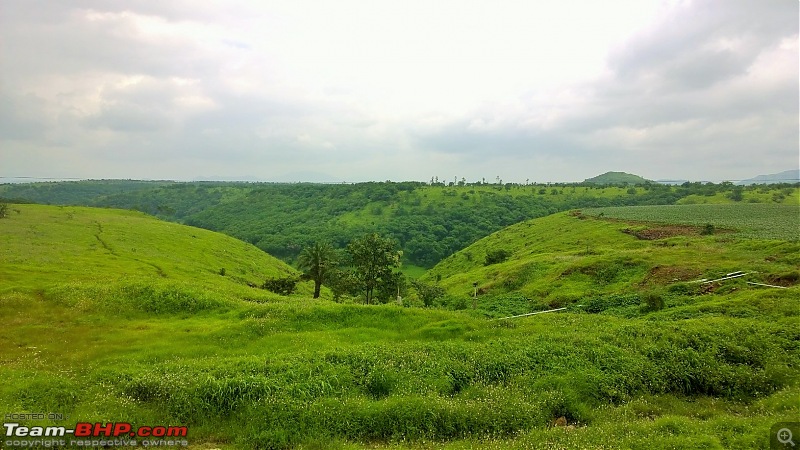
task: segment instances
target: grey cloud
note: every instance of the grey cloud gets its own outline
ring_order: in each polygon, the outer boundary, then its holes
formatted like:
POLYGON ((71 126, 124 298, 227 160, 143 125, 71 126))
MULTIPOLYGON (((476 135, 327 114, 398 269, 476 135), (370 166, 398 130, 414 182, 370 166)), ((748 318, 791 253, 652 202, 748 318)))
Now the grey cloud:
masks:
POLYGON ((301 117, 310 113, 310 108, 299 103, 283 101, 270 97, 250 95, 237 95, 218 91, 212 93, 214 101, 218 103, 219 107, 207 112, 199 114, 186 123, 191 128, 202 129, 223 127, 228 128, 252 128, 261 125, 265 121, 288 117, 301 117))
MULTIPOLYGON (((513 109, 488 103, 460 116, 436 116, 435 120, 394 119, 389 111, 371 112, 356 88, 320 82, 320 91, 285 88, 291 81, 273 85, 269 56, 241 35, 217 36, 219 47, 185 39, 143 39, 125 22, 85 22, 76 11, 87 10, 122 12, 128 10, 174 22, 212 23, 233 30, 259 20, 259 11, 243 11, 241 5, 212 5, 183 1, 155 2, 114 2, 77 0, 68 2, 4 2, 0 14, 0 147, 12 140, 37 155, 53 153, 63 167, 78 171, 85 160, 117 171, 92 176, 138 176, 125 170, 159 166, 152 176, 170 177, 170 171, 189 171, 188 179, 202 173, 274 174, 297 171, 298 166, 351 179, 358 171, 396 179, 398 173, 431 175, 438 163, 481 174, 484 169, 505 176, 504 167, 523 175, 532 161, 587 167, 589 177, 595 172, 659 165, 667 176, 683 176, 678 167, 691 161, 689 170, 701 170, 706 166, 753 167, 753 153, 773 166, 797 159, 798 104, 797 60, 793 72, 762 83, 751 83, 747 77, 760 57, 797 32, 798 3, 787 0, 708 0, 691 2, 613 50, 608 59, 608 76, 571 87, 572 107, 532 87, 529 95, 520 94, 513 109), (26 86, 40 87, 54 79, 66 80, 54 99, 26 94, 26 86), (190 107, 180 101, 188 95, 210 100, 206 106, 190 107), (135 75, 145 75, 138 83, 117 86, 114 82, 135 75), (225 76, 226 71, 242 78, 244 89, 225 76), (192 79, 189 86, 177 86, 171 77, 192 79), (246 87, 258 74, 260 85, 253 89, 246 87)), ((556 180, 576 175, 544 173, 556 180)))
POLYGON ((612 72, 610 76, 575 88, 581 99, 573 109, 564 111, 560 119, 546 127, 531 119, 557 105, 537 104, 533 98, 519 97, 525 109, 491 127, 479 129, 469 126, 476 116, 468 117, 436 130, 417 133, 420 147, 448 154, 468 154, 472 159, 529 158, 542 155, 564 159, 575 158, 597 166, 603 163, 633 161, 642 166, 651 161, 665 170, 672 165, 673 174, 688 163, 695 172, 722 167, 747 167, 756 164, 752 155, 759 154, 758 163, 797 166, 798 98, 797 73, 778 78, 771 83, 748 84, 748 76, 759 56, 776 48, 782 40, 797 35, 798 6, 796 2, 732 2, 707 1, 695 2, 679 16, 664 18, 662 24, 617 50, 609 62, 612 72), (738 40, 729 48, 714 49, 722 39, 738 40))
POLYGON ((89 117, 84 122, 89 128, 105 128, 116 131, 125 132, 150 132, 168 129, 171 125, 169 116, 151 108, 147 108, 135 105, 115 105, 104 108, 100 113, 89 117))
POLYGON ((60 75, 79 76, 87 71, 133 74, 146 74, 159 77, 166 76, 185 76, 189 74, 195 77, 215 76, 219 68, 210 55, 204 54, 197 44, 184 40, 164 39, 156 40, 139 38, 137 32, 126 19, 90 22, 81 17, 91 5, 101 12, 114 12, 113 4, 105 2, 84 2, 50 9, 36 2, 17 2, 14 8, 8 8, 8 16, 3 18, 4 36, 2 47, 5 62, 2 67, 4 78, 25 81, 25 75, 33 73, 38 74, 51 73, 55 67, 60 75), (49 11, 40 17, 38 13, 43 8, 49 11))
POLYGON ((414 133, 416 145, 429 151, 457 154, 473 162, 485 161, 500 156, 525 157, 535 155, 556 155, 565 157, 574 156, 581 146, 569 141, 569 136, 548 131, 518 126, 510 127, 500 127, 490 130, 477 130, 470 126, 470 121, 460 121, 431 132, 418 132, 414 133))
POLYGON ((684 88, 692 90, 707 88, 719 82, 727 80, 745 73, 747 66, 754 61, 755 55, 741 55, 729 50, 719 51, 702 50, 693 54, 689 53, 684 57, 676 57, 669 66, 663 68, 663 76, 667 88, 684 88))
POLYGON ((7 92, 0 92, 0 138, 11 140, 32 140, 41 136, 47 128, 44 111, 45 101, 37 96, 30 94, 21 95, 7 92))
POLYGON ((152 79, 145 79, 128 85, 105 87, 100 93, 103 106, 99 112, 88 117, 83 121, 87 126, 106 128, 117 131, 128 132, 166 130, 173 126, 181 110, 175 103, 175 97, 180 93, 167 81, 152 79))
MULTIPOLYGON (((683 88, 690 89, 704 88, 739 75, 751 64, 763 49, 778 42, 783 38, 797 33, 798 3, 779 0, 770 0, 755 2, 744 0, 706 0, 679 7, 668 16, 661 18, 660 25, 631 38, 612 53, 608 63, 620 80, 635 83, 644 78, 650 83, 663 83, 667 89, 683 88)), ((663 87, 657 84, 653 88, 663 87)))

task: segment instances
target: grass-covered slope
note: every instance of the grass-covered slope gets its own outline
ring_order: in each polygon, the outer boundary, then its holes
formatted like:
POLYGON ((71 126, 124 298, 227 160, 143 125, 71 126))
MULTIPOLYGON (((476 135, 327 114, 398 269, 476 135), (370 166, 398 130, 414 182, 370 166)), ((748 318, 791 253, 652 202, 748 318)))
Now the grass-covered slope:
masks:
MULTIPOLYGON (((0 221, 3 239, 0 299, 0 410, 16 413, 54 412, 70 417, 65 421, 25 421, 25 425, 48 424, 73 426, 75 422, 131 422, 135 426, 186 425, 190 446, 201 448, 768 448, 771 424, 798 417, 798 329, 797 288, 756 290, 737 284, 701 294, 680 283, 662 311, 640 312, 638 306, 604 305, 507 321, 489 321, 478 314, 431 309, 338 304, 301 295, 280 298, 242 283, 289 270, 227 238, 185 227, 164 228, 162 223, 135 213, 17 205, 20 212, 0 221), (213 273, 225 266, 226 276, 213 273)), ((555 264, 572 283, 523 282, 550 300, 595 289, 599 292, 630 289, 642 267, 629 268, 618 255, 671 267, 668 257, 714 263, 708 271, 727 270, 721 255, 705 260, 701 249, 713 254, 728 238, 744 262, 778 274, 798 265, 797 244, 741 240, 733 235, 669 237, 664 245, 619 232, 621 223, 558 215, 510 229, 523 232, 531 250, 516 250, 507 262, 487 267, 453 258, 451 269, 437 268, 452 296, 462 295, 459 271, 496 270, 495 287, 482 280, 483 299, 496 289, 514 295, 514 288, 501 285, 502 264, 512 274, 534 250, 549 254, 539 273, 556 278, 555 264), (621 264, 608 283, 591 287, 604 259, 621 264)), ((663 273, 643 285, 665 285, 663 273)), ((788 274, 775 283, 794 284, 788 274)), ((511 235, 497 244, 512 244, 511 235)))
POLYGON ((730 217, 742 218, 760 207, 769 218, 761 222, 766 236, 781 235, 764 224, 770 225, 797 222, 798 207, 766 205, 723 205, 728 213, 713 220, 697 211, 703 205, 695 205, 691 210, 676 206, 613 208, 594 210, 595 215, 606 210, 619 217, 646 218, 632 212, 649 212, 648 217, 654 217, 659 210, 661 218, 680 209, 684 214, 672 223, 632 222, 587 215, 579 212, 562 213, 517 224, 487 237, 446 259, 426 274, 423 280, 439 282, 451 295, 465 297, 473 294, 473 283, 477 282, 479 293, 487 296, 509 294, 527 298, 519 307, 533 310, 572 305, 610 296, 632 295, 630 302, 637 303, 639 294, 654 291, 659 294, 678 289, 674 284, 706 278, 713 279, 735 271, 753 272, 747 281, 769 283, 786 278, 792 279, 800 264, 800 244, 794 239, 749 239, 758 232, 757 222, 743 219, 744 226, 739 232, 730 217), (486 265, 486 255, 500 250, 508 254, 506 261, 486 265), (698 224, 712 222, 717 224, 712 235, 705 235, 705 226, 684 225, 687 221, 698 224))
POLYGON ((8 217, 0 220, 0 276, 3 290, 18 288, 40 288, 67 280, 71 281, 112 282, 125 279, 156 279, 187 282, 201 286, 218 286, 223 289, 231 285, 261 284, 267 278, 286 276, 297 272, 291 267, 251 245, 221 234, 158 220, 139 212, 93 208, 32 205, 12 205, 8 217))

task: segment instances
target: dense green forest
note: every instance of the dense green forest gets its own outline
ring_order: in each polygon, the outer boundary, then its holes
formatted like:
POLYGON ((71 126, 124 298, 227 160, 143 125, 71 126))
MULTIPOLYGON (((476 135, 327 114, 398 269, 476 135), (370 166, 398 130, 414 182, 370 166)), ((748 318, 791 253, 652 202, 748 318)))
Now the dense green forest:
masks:
POLYGON ((366 233, 376 232, 396 240, 402 250, 405 265, 429 268, 446 257, 488 235, 505 227, 522 221, 576 208, 694 203, 752 202, 797 203, 798 185, 735 186, 730 183, 686 183, 677 187, 653 183, 605 185, 601 186, 590 183, 566 184, 499 184, 452 182, 376 182, 348 184, 198 182, 184 183, 161 181, 100 180, 90 181, 0 185, 0 197, 10 201, 65 205, 94 206, 138 210, 167 220, 222 232, 253 244, 265 251, 292 264, 302 249, 317 241, 328 242, 339 249, 366 233))

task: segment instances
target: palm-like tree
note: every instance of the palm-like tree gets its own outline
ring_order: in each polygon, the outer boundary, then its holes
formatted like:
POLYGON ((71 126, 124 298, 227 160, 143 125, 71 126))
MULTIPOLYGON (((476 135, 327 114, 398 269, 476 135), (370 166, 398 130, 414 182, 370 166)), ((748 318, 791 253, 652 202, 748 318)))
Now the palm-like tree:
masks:
POLYGON ((332 271, 336 267, 337 259, 335 249, 328 243, 324 243, 316 242, 310 246, 303 249, 298 257, 298 265, 301 270, 304 270, 306 276, 310 279, 314 281, 315 285, 313 298, 319 298, 321 286, 332 271))

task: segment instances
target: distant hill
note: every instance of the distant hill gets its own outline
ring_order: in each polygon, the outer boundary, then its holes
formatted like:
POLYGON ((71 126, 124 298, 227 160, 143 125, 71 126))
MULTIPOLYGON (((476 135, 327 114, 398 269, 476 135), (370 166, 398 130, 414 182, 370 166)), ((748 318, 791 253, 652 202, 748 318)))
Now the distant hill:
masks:
POLYGON ((584 180, 584 183, 589 183, 607 185, 632 184, 637 184, 646 183, 650 181, 640 176, 623 172, 606 172, 606 173, 584 180))
POLYGON ((789 183, 800 182, 800 169, 793 169, 774 174, 764 175, 760 175, 750 179, 739 181, 735 184, 740 185, 762 184, 785 183, 789 183))

